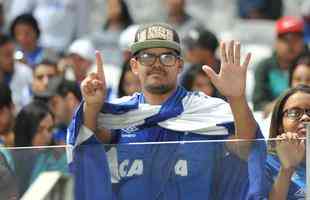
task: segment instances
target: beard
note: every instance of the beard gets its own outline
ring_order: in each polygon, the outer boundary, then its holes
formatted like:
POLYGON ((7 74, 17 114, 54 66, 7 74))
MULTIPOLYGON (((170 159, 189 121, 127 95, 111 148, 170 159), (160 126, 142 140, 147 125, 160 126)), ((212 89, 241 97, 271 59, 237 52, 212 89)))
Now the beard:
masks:
MULTIPOLYGON (((175 84, 171 83, 154 84, 145 82, 145 84, 144 89, 150 93, 154 94, 163 95, 161 94, 166 94, 172 91, 176 86, 175 84)), ((157 74, 163 77, 168 79, 168 73, 164 70, 163 70, 159 67, 153 67, 150 71, 146 73, 147 76, 151 76, 153 74, 157 74)))

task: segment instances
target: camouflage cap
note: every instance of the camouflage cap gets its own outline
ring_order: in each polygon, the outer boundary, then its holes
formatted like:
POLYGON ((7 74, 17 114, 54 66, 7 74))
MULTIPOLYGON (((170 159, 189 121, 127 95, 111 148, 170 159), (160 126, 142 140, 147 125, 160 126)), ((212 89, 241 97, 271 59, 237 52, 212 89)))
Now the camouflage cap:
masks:
POLYGON ((153 48, 168 48, 176 50, 179 53, 181 53, 180 40, 178 35, 176 31, 169 24, 161 23, 151 23, 153 24, 149 24, 141 25, 138 29, 135 35, 135 40, 131 47, 131 50, 133 54, 135 54, 140 51, 144 49, 153 48))

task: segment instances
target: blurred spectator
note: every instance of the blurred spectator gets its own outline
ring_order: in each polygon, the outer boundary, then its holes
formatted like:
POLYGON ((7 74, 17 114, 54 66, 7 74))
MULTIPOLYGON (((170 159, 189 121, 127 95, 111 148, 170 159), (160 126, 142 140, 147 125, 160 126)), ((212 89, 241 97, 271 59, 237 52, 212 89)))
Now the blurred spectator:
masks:
POLYGON ((129 12, 129 10, 127 4, 122 0, 107 0, 107 10, 106 8, 107 14, 107 19, 105 24, 103 28, 106 30, 122 30, 133 24, 133 20, 129 12))
POLYGON ((35 101, 22 108, 22 109, 17 116, 16 119, 19 123, 16 123, 14 128, 15 138, 15 146, 19 147, 26 146, 41 146, 50 145, 52 142, 52 136, 51 132, 54 125, 54 116, 50 110, 47 105, 40 101, 35 101))
POLYGON ((204 65, 204 64, 209 66, 212 67, 215 72, 219 72, 220 70, 220 62, 218 58, 216 56, 216 51, 219 45, 218 39, 217 38, 214 33, 211 32, 202 27, 196 27, 190 30, 189 30, 184 39, 184 41, 186 49, 185 55, 188 62, 195 65, 197 64, 204 65))
MULTIPOLYGON (((23 108, 17 116, 16 120, 19 122, 15 124, 14 130, 15 134, 15 144, 17 147, 26 146, 44 146, 52 144, 52 132, 54 125, 54 116, 48 106, 48 105, 40 101, 36 100, 23 108)), ((42 147, 41 148, 33 149, 28 151, 24 150, 20 151, 15 151, 14 153, 16 172, 19 182, 20 196, 24 193, 28 187, 37 177, 41 172, 55 170, 66 172, 66 158, 65 153, 55 150, 49 150, 42 147)))
POLYGON ((121 52, 118 45, 120 34, 124 30, 129 26, 133 24, 133 20, 130 13, 128 8, 124 0, 106 0, 106 11, 107 15, 105 24, 103 25, 102 29, 98 30, 91 35, 91 39, 96 49, 100 50, 103 54, 105 59, 105 63, 111 64, 120 67, 123 61, 121 58, 121 52))
POLYGON ((9 17, 11 22, 15 17, 24 13, 32 13, 38 21, 42 32, 40 39, 42 46, 51 48, 59 52, 64 52, 69 45, 75 38, 79 38, 88 33, 89 29, 90 21, 90 2, 85 0, 43 0, 45 1, 37 0, 13 0, 11 6, 9 17))
MULTIPOLYGON (((50 145, 52 141, 52 130, 54 123, 54 119, 52 114, 47 105, 39 101, 35 101, 30 104, 26 106, 21 110, 17 116, 16 121, 19 123, 16 123, 14 128, 15 138, 15 144, 17 147, 26 146, 41 146, 50 145)), ((30 179, 32 175, 33 168, 35 167, 37 156, 39 150, 35 150, 29 151, 24 150, 22 151, 15 151, 14 153, 16 172, 18 179, 20 192, 20 196, 25 192, 30 183, 30 179)))
POLYGON ((49 81, 56 76, 57 76, 57 68, 56 64, 47 60, 43 60, 40 64, 38 64, 33 73, 33 80, 31 88, 31 92, 35 94, 41 93, 46 91, 48 86, 49 81))
POLYGON ((209 79, 205 72, 202 69, 202 65, 198 64, 194 65, 189 69, 185 72, 181 85, 186 89, 190 91, 200 91, 206 94, 206 95, 220 98, 225 99, 218 91, 209 79))
POLYGON ((277 21, 276 24, 277 37, 275 45, 275 50, 272 56, 260 62, 257 67, 255 73, 255 83, 253 95, 254 110, 271 110, 273 105, 273 101, 285 90, 289 87, 288 73, 288 69, 293 66, 298 58, 305 50, 305 46, 303 38, 303 34, 304 26, 302 19, 297 17, 289 16, 285 16, 277 21))
POLYGON ((61 112, 63 113, 62 120, 64 121, 57 123, 55 129, 53 132, 53 139, 56 145, 66 145, 67 128, 75 111, 80 103, 82 99, 81 98, 81 94, 78 86, 73 82, 66 82, 63 87, 61 94, 58 94, 53 100, 53 106, 55 111, 57 112, 61 106, 62 104, 64 107, 64 111, 61 112))
POLYGON ((0 85, 0 145, 9 146, 14 146, 14 133, 12 132, 12 128, 14 124, 14 106, 11 95, 11 91, 9 87, 4 83, 1 82, 0 85))
POLYGON ((2 147, 13 146, 14 144, 14 134, 12 131, 12 127, 14 123, 14 106, 12 101, 10 88, 4 83, 0 83, 0 199, 17 199, 17 193, 18 191, 16 182, 16 178, 14 175, 14 162, 10 150, 4 148, 2 147))
POLYGON ((65 80, 60 77, 56 77, 51 79, 48 83, 47 89, 43 92, 37 94, 37 98, 42 98, 47 101, 51 110, 55 117, 55 129, 53 132, 53 138, 55 143, 61 145, 65 145, 66 131, 67 127, 70 122, 74 112, 80 103, 82 98, 79 86, 76 82, 70 81, 65 80))
POLYGON ((12 92, 12 97, 16 110, 19 111, 22 106, 26 105, 29 101, 29 90, 32 80, 32 72, 29 66, 26 65, 19 62, 14 62, 14 45, 13 41, 9 37, 5 35, 1 35, 0 38, 0 73, 2 73, 4 82, 9 86, 12 92))
POLYGON ((283 10, 283 4, 282 0, 238 0, 238 3, 239 15, 241 18, 256 19, 267 19, 276 20, 282 16, 283 10))
POLYGON ((122 52, 123 63, 129 61, 132 55, 131 52, 130 48, 134 41, 135 34, 138 29, 139 25, 130 25, 132 26, 128 26, 125 30, 121 32, 119 40, 119 47, 122 52))
POLYGON ((52 60, 57 63, 58 57, 57 53, 52 50, 53 49, 45 48, 41 47, 38 43, 40 36, 40 29, 36 20, 31 14, 24 14, 15 18, 11 25, 10 29, 11 35, 15 40, 17 44, 18 48, 15 56, 20 56, 16 59, 24 60, 27 64, 33 68, 43 60, 46 59, 52 60))
MULTIPOLYGON (((73 79, 79 83, 84 79, 91 68, 95 59, 95 49, 92 42, 90 40, 86 39, 78 39, 72 43, 68 49, 67 53, 68 57, 67 58, 68 66, 71 66, 73 71, 73 79)), ((71 71, 67 71, 65 76, 71 76, 68 74, 71 71)), ((71 70, 69 69, 71 68, 67 69, 65 70, 71 70)))
MULTIPOLYGON (((299 85, 309 85, 310 87, 310 55, 308 52, 307 54, 302 56, 298 59, 297 64, 292 66, 289 70, 289 84, 290 88, 293 88, 298 86, 299 85)), ((272 109, 268 110, 264 110, 266 111, 263 113, 265 117, 269 116, 269 115, 272 110, 272 109)), ((269 122, 271 119, 270 117, 269 122)))
POLYGON ((163 2, 167 5, 166 6, 168 14, 168 19, 167 17, 166 22, 174 27, 180 36, 181 41, 182 40, 187 32, 193 27, 201 23, 199 23, 199 22, 186 12, 186 0, 168 0, 163 2))
POLYGON ((141 89, 140 82, 137 76, 131 70, 129 62, 123 67, 119 83, 118 90, 118 97, 129 96, 133 95, 135 92, 139 92, 141 89))
POLYGON ((270 131, 270 138, 277 139, 279 140, 274 140, 269 143, 269 151, 266 164, 267 186, 270 192, 269 199, 271 200, 286 199, 305 199, 306 187, 306 165, 305 154, 306 148, 303 140, 306 136, 306 128, 305 123, 310 123, 310 86, 300 85, 289 90, 279 97, 275 105, 272 116, 270 131))
POLYGON ((291 87, 295 87, 302 84, 310 86, 310 53, 306 54, 308 55, 303 56, 298 60, 297 64, 290 68, 289 77, 290 85, 291 87))

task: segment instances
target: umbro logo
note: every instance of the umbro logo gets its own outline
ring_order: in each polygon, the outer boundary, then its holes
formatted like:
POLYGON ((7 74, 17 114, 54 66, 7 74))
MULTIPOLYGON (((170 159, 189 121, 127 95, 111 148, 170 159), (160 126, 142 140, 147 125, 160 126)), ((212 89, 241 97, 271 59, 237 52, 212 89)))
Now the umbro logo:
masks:
POLYGON ((138 130, 138 128, 134 126, 131 127, 129 127, 121 130, 123 131, 130 134, 130 133, 134 132, 138 130))
POLYGON ((294 196, 295 194, 296 197, 304 199, 305 195, 305 193, 304 189, 300 189, 296 192, 295 192, 294 196))

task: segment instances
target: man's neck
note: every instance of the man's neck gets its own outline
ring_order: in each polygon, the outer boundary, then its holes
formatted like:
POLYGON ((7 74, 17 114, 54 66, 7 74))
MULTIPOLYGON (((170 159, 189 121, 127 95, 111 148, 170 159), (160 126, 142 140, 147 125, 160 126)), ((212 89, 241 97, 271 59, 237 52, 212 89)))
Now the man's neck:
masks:
POLYGON ((174 88, 174 89, 164 94, 157 94, 151 93, 144 89, 143 90, 143 94, 146 102, 151 105, 160 105, 164 103, 172 94, 176 91, 177 87, 174 88))

